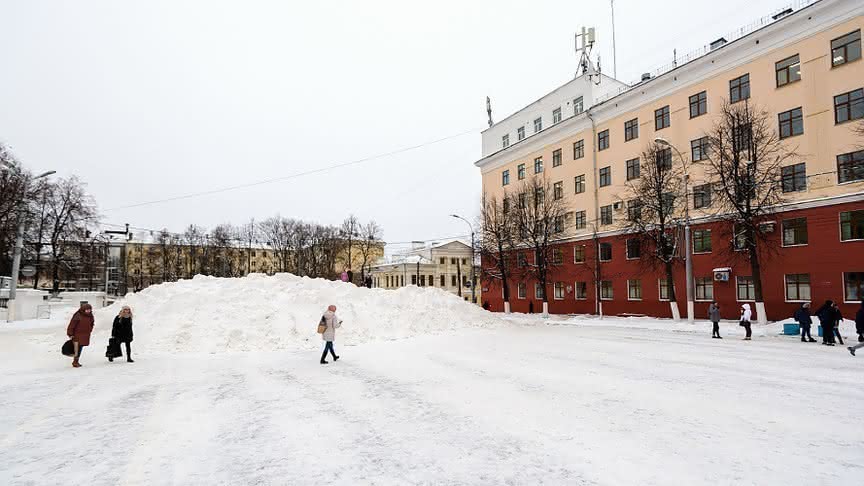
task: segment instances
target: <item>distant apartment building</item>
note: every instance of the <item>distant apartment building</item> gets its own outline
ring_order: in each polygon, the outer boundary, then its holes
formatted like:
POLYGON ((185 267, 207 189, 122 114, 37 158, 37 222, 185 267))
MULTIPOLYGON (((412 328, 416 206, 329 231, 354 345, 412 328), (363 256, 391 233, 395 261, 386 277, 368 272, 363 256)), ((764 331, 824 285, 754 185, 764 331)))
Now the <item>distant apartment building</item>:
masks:
MULTIPOLYGON (((410 250, 393 256, 390 262, 377 264, 372 267, 373 286, 378 288, 393 289, 413 285, 421 287, 435 287, 462 296, 466 301, 471 299, 471 267, 472 251, 471 246, 460 241, 455 240, 422 246, 418 245, 410 250)), ((479 268, 475 268, 475 275, 479 277, 479 268)), ((479 301, 479 289, 476 297, 479 301)))
MULTIPOLYGON (((864 121, 864 61, 861 57, 864 2, 857 0, 799 1, 800 9, 780 12, 741 37, 716 40, 703 53, 629 86, 606 77, 581 75, 482 132, 482 158, 475 164, 481 169, 483 194, 499 197, 512 193, 521 181, 534 176, 547 178, 568 207, 569 230, 554 242, 560 259, 553 261, 547 292, 552 313, 597 313, 601 302, 604 313, 669 316, 668 291, 672 284, 682 305, 686 284, 683 264, 676 263, 674 282, 667 282, 660 271, 646 268, 643 258, 628 246, 627 207, 622 200, 627 180, 638 176, 639 156, 656 137, 662 137, 691 161, 688 203, 693 226, 693 258, 696 316, 703 319, 712 300, 720 302, 724 318, 736 318, 740 304, 754 301, 751 269, 746 259, 734 251, 727 222, 719 221, 712 209, 712 184, 703 165, 706 132, 711 129, 724 102, 750 102, 768 110, 781 139, 799 155, 782 168, 783 202, 763 228, 774 238, 775 252, 764 259, 762 279, 769 320, 788 317, 804 301, 838 300, 844 315, 852 315, 864 296, 864 140, 852 129, 864 121)), ((510 283, 512 310, 524 313, 541 295, 534 280, 514 278, 510 283)), ((484 296, 494 310, 504 309, 500 282, 491 281, 484 296)), ((532 252, 519 250, 519 257, 530 263, 532 252)))

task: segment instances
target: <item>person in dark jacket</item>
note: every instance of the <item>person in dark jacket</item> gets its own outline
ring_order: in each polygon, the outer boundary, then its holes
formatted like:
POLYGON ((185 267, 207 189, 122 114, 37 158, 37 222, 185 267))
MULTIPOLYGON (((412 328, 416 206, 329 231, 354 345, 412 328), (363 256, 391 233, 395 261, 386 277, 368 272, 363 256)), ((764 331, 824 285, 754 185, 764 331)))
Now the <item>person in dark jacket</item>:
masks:
POLYGON ((815 315, 819 318, 823 331, 823 345, 834 346, 833 314, 833 310, 832 310, 834 303, 832 300, 828 300, 816 311, 815 315))
POLYGON ((859 344, 852 346, 847 348, 854 357, 855 355, 855 351, 860 348, 864 347, 864 300, 862 300, 861 305, 855 316, 856 331, 858 334, 858 338, 859 344))
POLYGON ((719 322, 721 318, 720 313, 720 309, 719 304, 715 301, 710 304, 708 311, 708 319, 712 322, 713 326, 712 334, 712 338, 722 339, 719 333, 719 322))
POLYGON ((92 313, 92 306, 84 302, 73 316, 67 328, 67 335, 73 342, 73 350, 74 350, 72 367, 78 368, 82 366, 79 361, 83 347, 89 346, 90 337, 94 327, 94 317, 92 313))
MULTIPOLYGON (((113 322, 111 337, 115 339, 118 344, 119 351, 119 343, 125 343, 127 362, 133 363, 131 355, 131 343, 133 339, 132 316, 132 312, 130 306, 123 306, 120 312, 115 318, 113 322)), ((109 361, 113 361, 113 357, 109 357, 109 361)))
POLYGON ((810 303, 805 303, 794 313, 794 319, 801 325, 801 342, 816 342, 816 340, 812 338, 811 333, 812 318, 810 312, 810 303))
POLYGON ((840 326, 844 320, 841 312, 836 302, 832 306, 831 313, 834 325, 833 328, 835 336, 840 345, 843 345, 844 343, 842 336, 840 333, 840 326))

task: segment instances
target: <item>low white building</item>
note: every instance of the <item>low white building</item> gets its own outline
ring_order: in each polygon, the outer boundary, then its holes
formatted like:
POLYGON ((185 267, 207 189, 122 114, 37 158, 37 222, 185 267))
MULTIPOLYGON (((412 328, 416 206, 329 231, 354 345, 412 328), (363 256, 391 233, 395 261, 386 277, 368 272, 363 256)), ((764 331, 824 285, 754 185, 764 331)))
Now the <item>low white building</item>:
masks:
MULTIPOLYGON (((418 245, 407 251, 393 256, 386 262, 380 263, 372 267, 373 287, 393 289, 409 285, 437 287, 461 296, 467 300, 471 298, 471 268, 472 250, 470 245, 458 240, 444 242, 427 245, 418 245)), ((475 268, 475 281, 479 276, 479 268, 475 268)))

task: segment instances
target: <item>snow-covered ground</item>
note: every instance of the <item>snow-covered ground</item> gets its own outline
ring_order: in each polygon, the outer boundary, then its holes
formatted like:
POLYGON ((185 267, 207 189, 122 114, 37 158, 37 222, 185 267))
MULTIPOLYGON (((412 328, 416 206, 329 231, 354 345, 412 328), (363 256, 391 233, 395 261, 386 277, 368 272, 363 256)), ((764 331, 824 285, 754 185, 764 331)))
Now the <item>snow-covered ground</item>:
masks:
MULTIPOLYGON (((387 300, 397 294, 323 285, 321 292, 349 292, 354 303, 346 307, 344 333, 337 335, 339 362, 320 366, 315 324, 321 304, 311 311, 309 330, 297 327, 297 337, 282 323, 263 330, 257 314, 233 322, 258 330, 241 340, 224 321, 213 324, 212 335, 231 336, 243 345, 217 347, 206 329, 188 315, 189 336, 176 340, 182 322, 149 322, 154 305, 137 296, 135 363, 108 363, 103 357, 105 318, 101 313, 97 323, 103 333, 86 349, 81 370, 69 367, 69 360, 59 355, 65 324, 59 320, 0 325, 0 354, 6 371, 0 376, 0 484, 603 484, 698 485, 699 484, 858 485, 864 480, 864 357, 854 358, 844 348, 802 343, 795 337, 778 336, 779 324, 754 329, 754 341, 744 343, 740 327, 724 322, 724 340, 710 339, 710 324, 692 326, 653 319, 502 317, 466 309, 463 321, 454 314, 461 302, 413 288, 396 299, 414 302, 403 314, 428 318, 422 327, 399 315, 380 315, 380 337, 368 321, 369 314, 398 304, 387 300), (258 333, 271 334, 276 347, 263 345, 258 333), (427 306, 438 308, 440 316, 428 312, 427 306)), ((164 306, 178 292, 156 290, 164 306)), ((320 284, 299 283, 296 292, 320 284)))

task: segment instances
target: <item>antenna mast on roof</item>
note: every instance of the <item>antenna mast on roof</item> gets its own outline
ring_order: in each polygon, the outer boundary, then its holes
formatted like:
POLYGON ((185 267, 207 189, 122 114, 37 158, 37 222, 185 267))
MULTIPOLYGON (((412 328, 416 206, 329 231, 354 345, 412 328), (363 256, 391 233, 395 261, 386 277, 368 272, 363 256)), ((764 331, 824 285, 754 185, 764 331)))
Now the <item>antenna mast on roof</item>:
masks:
POLYGON ((611 12, 612 27, 613 61, 613 77, 617 79, 617 58, 615 38, 615 28, 614 5, 614 0, 610 0, 611 12))
POLYGON ((486 101, 486 105, 488 120, 488 126, 491 127, 493 126, 491 100, 489 96, 487 96, 486 101))
POLYGON ((575 34, 575 46, 577 54, 580 56, 579 64, 579 68, 577 72, 577 76, 587 74, 590 80, 594 81, 596 84, 600 84, 600 74, 599 55, 597 64, 592 63, 590 56, 593 46, 596 40, 596 33, 593 27, 587 29, 583 26, 580 33, 575 34), (593 80, 596 75, 596 81, 593 80))

